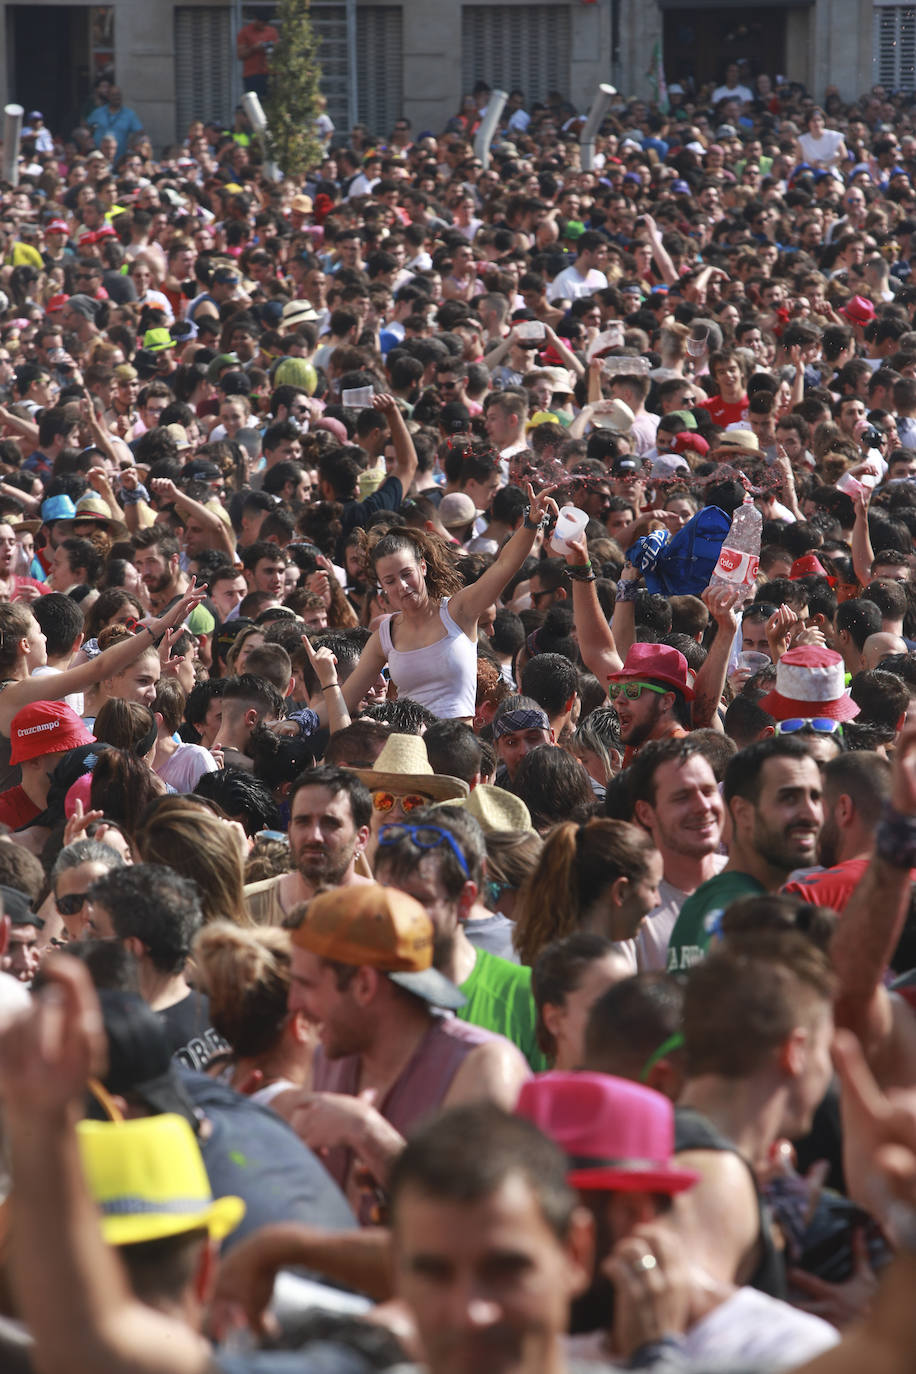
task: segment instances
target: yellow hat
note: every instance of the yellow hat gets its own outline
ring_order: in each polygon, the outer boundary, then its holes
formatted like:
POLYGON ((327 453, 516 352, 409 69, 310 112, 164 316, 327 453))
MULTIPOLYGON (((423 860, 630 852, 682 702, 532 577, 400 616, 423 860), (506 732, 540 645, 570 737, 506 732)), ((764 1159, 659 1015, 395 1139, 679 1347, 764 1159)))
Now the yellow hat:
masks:
POLYGON ((167 1114, 121 1122, 79 1122, 78 1139, 84 1171, 92 1195, 100 1210, 105 1240, 112 1245, 125 1245, 167 1238, 205 1227, 213 1240, 220 1240, 236 1228, 245 1214, 245 1203, 239 1197, 227 1196, 214 1200, 202 1156, 189 1123, 178 1115, 167 1114))

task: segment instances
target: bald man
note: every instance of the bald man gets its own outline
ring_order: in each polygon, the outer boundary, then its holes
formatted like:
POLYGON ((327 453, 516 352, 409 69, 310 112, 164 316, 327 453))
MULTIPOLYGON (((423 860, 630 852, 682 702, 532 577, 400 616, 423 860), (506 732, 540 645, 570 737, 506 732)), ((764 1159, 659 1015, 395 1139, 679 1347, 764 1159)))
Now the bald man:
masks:
POLYGON ((908 652, 906 642, 898 635, 885 631, 879 631, 868 636, 864 644, 862 653, 863 663, 863 668, 869 670, 877 668, 882 660, 889 655, 904 654, 908 652))

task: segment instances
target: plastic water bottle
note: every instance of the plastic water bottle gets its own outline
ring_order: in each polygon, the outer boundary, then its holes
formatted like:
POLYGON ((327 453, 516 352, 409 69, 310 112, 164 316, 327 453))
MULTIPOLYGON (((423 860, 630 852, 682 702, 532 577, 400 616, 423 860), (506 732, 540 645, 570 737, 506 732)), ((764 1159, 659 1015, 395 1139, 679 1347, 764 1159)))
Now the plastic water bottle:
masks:
POLYGON ((720 586, 752 588, 758 572, 762 525, 762 516, 750 496, 746 495, 744 502, 734 513, 730 530, 723 543, 710 583, 711 589, 720 586))

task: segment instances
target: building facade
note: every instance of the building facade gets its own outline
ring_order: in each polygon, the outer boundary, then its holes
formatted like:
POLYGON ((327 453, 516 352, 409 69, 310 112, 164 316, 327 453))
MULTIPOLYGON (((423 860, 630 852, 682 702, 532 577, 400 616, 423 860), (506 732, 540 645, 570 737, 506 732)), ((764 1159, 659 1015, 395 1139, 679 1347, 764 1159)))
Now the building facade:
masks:
MULTIPOLYGON (((506 89, 521 87, 530 103, 558 89, 581 110, 587 109, 598 83, 611 80, 623 93, 650 94, 649 69, 658 43, 669 83, 691 74, 697 81, 719 80, 728 61, 748 57, 755 72, 781 73, 805 83, 819 99, 829 84, 850 100, 878 81, 892 89, 916 87, 916 7, 883 0, 771 0, 766 4, 721 4, 713 0, 479 0, 475 3, 435 0, 312 0, 313 22, 322 39, 321 59, 330 115, 342 130, 354 115, 383 137, 398 116, 408 115, 415 131, 440 131, 478 78, 506 89)), ((112 64, 118 83, 159 149, 182 137, 191 117, 229 121, 242 88, 234 49, 234 34, 256 9, 273 16, 270 0, 114 0, 108 5, 31 1, 2 4, 0 80, 2 97, 43 111, 51 128, 72 128, 89 106, 93 76, 112 64)))

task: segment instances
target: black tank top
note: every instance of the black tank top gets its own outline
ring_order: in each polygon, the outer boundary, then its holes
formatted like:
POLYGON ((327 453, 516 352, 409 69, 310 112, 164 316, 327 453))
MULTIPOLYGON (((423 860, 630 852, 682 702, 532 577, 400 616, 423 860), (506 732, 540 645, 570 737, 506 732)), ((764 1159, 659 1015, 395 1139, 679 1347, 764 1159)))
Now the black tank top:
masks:
POLYGON ((704 1150, 733 1153, 745 1164, 753 1184, 759 1213, 759 1239, 761 1255, 757 1268, 747 1282, 751 1286, 773 1297, 785 1300, 787 1291, 785 1265, 773 1239, 769 1210, 762 1197, 754 1171, 732 1141, 722 1135, 706 1117, 691 1108, 675 1107, 675 1151, 704 1150))

